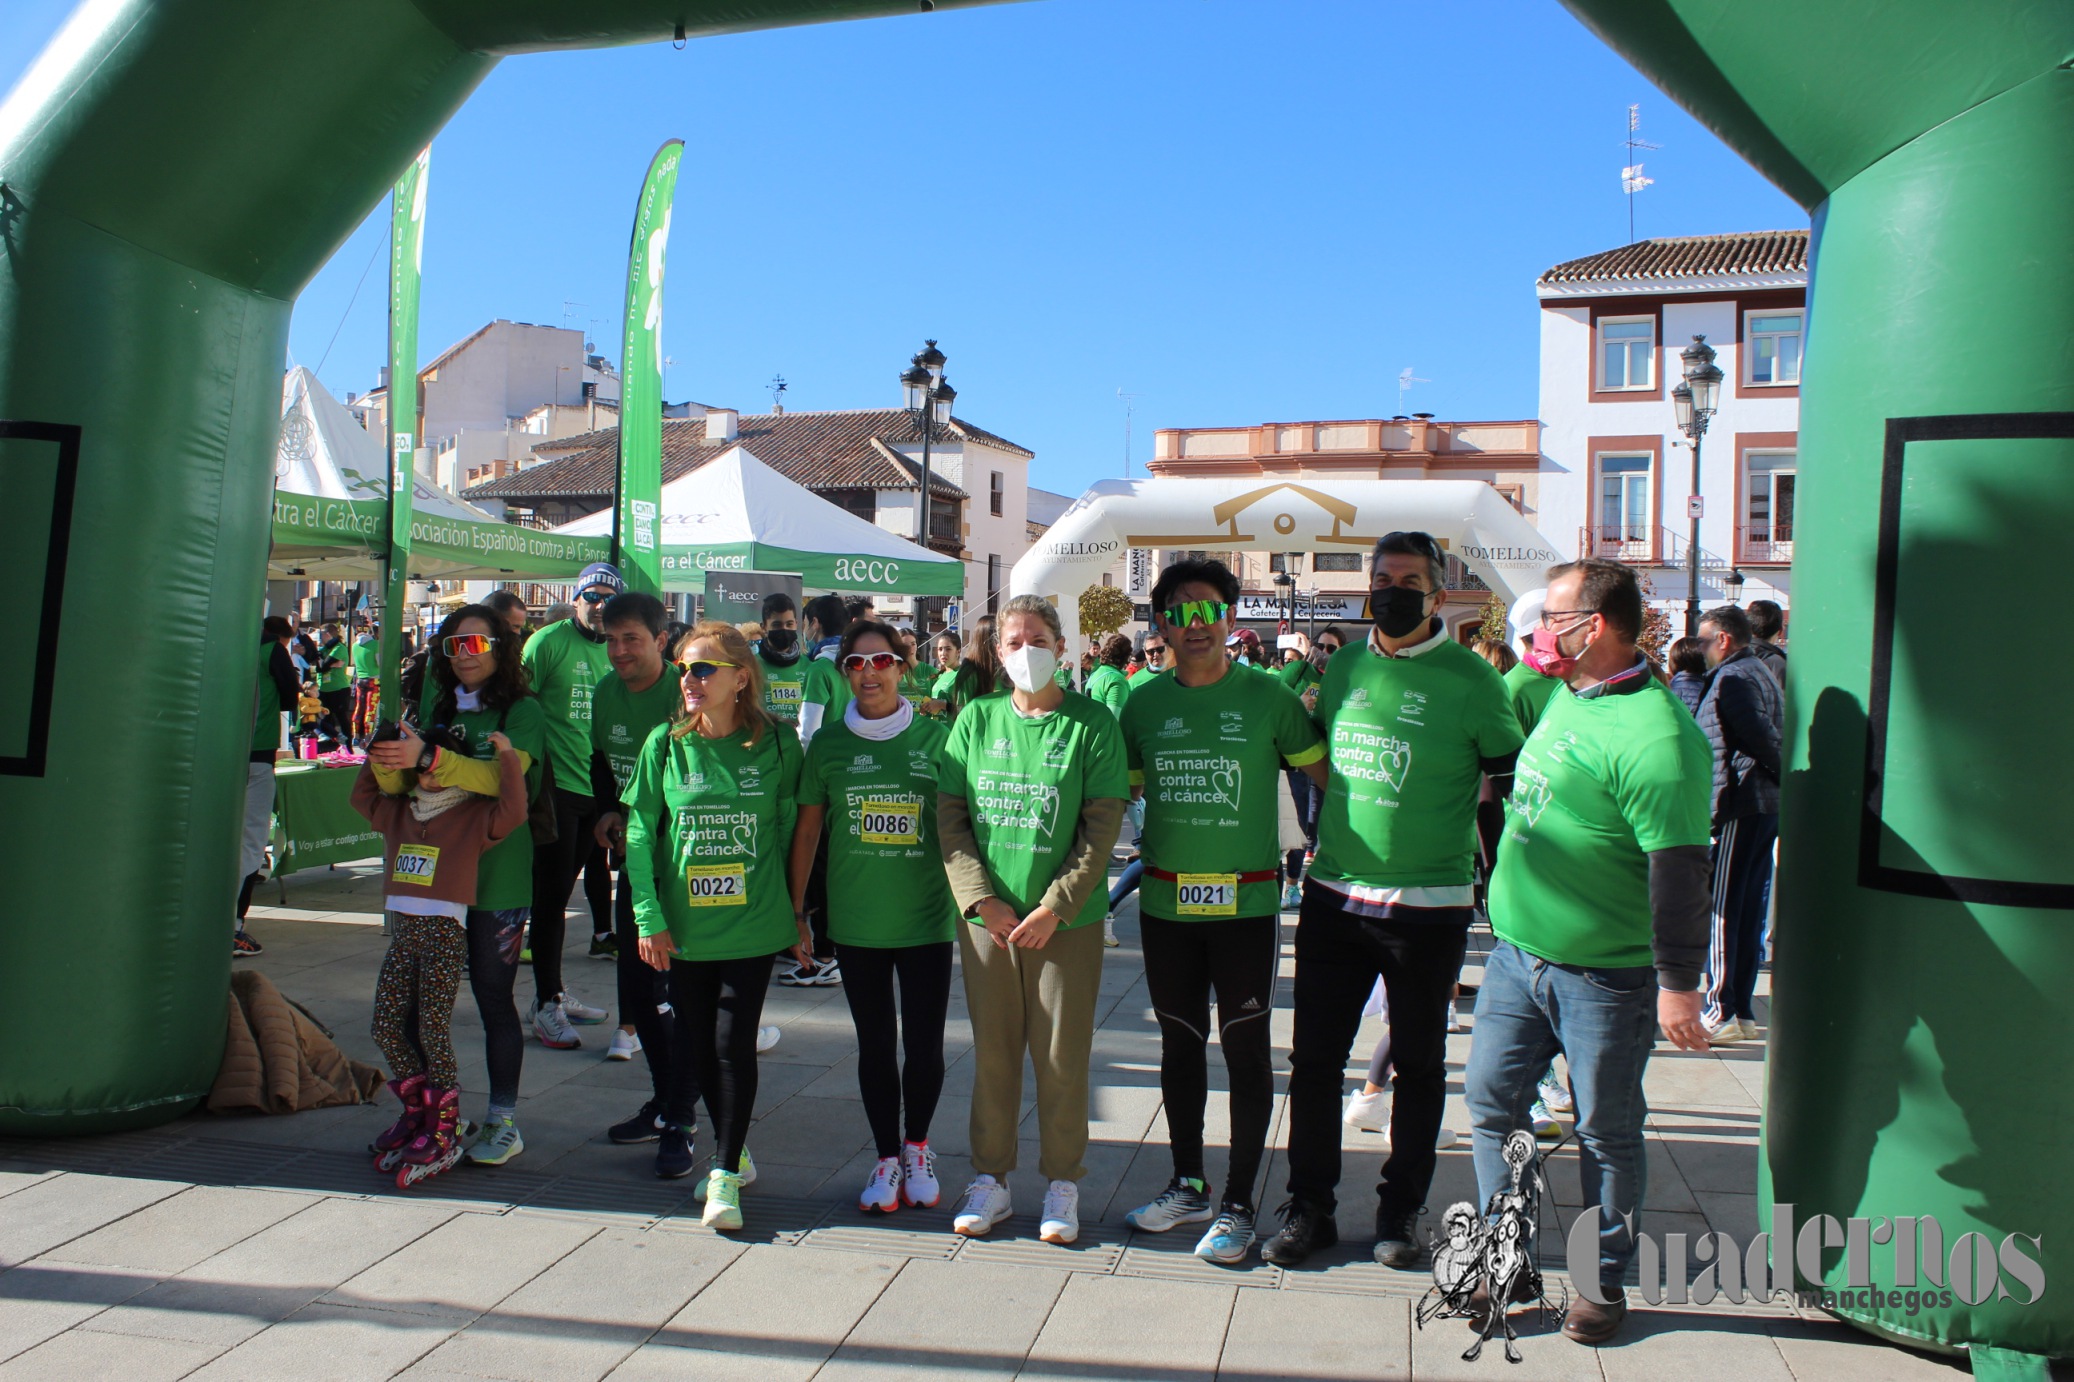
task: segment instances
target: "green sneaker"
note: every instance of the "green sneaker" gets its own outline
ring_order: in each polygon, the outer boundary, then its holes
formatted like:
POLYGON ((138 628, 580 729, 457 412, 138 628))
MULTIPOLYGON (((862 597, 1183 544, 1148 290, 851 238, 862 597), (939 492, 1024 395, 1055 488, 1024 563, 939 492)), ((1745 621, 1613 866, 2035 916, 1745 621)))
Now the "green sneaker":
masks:
POLYGON ((707 1227, 721 1231, 740 1230, 743 1226, 743 1217, 740 1206, 740 1194, 742 1178, 737 1174, 714 1169, 710 1174, 706 1183, 705 1205, 702 1215, 702 1223, 707 1227))
POLYGON ((514 1119, 508 1118, 484 1125, 478 1136, 468 1147, 466 1157, 472 1164, 484 1166, 500 1166, 524 1150, 523 1141, 514 1119))
MULTIPOLYGON (((745 1146, 738 1166, 737 1179, 739 1186, 745 1187, 754 1183, 757 1177, 756 1169, 749 1151, 745 1146)), ((703 1179, 694 1187, 693 1196, 695 1201, 702 1202, 706 1199, 708 1179, 703 1179)), ((712 1171, 709 1166, 709 1178, 712 1171)))

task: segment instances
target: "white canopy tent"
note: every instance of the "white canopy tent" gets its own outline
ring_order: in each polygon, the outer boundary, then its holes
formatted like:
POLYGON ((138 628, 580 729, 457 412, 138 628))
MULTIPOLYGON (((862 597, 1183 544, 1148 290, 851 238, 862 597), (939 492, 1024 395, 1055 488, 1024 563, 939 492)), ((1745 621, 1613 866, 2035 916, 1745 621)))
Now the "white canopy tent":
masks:
POLYGON ((1306 477, 1284 480, 1251 475, 1231 478, 1172 477, 1102 481, 1086 491, 1015 565, 1010 577, 1010 594, 1040 593, 1058 605, 1070 645, 1078 645, 1077 599, 1130 548, 1158 548, 1215 551, 1250 550, 1369 553, 1378 538, 1392 530, 1424 530, 1508 602, 1545 584, 1546 568, 1563 559, 1511 504, 1483 481, 1306 477))
MULTIPOLYGON (((806 590, 954 596, 963 593, 963 562, 929 550, 833 504, 771 468, 738 445, 662 487, 661 553, 665 589, 677 592, 703 592, 707 570, 798 573, 806 590)), ((557 534, 584 537, 610 535, 613 515, 608 508, 555 528, 557 534)))

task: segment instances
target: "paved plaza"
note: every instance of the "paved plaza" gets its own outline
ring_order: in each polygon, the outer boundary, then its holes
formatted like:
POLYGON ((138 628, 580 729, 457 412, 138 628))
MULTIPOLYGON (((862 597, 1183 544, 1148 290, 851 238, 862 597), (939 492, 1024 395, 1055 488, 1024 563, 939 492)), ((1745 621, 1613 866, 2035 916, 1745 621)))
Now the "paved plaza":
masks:
MULTIPOLYGON (((874 1158, 856 1087, 850 1019, 840 989, 774 989, 766 1015, 785 1035, 763 1059, 759 1117, 749 1142, 761 1175, 744 1197, 745 1231, 722 1237, 699 1226, 691 1181, 657 1181, 650 1147, 612 1147, 602 1133, 646 1097, 645 1066, 603 1060, 607 1028, 587 1028, 582 1051, 525 1050, 522 1156, 499 1170, 464 1167, 408 1193, 371 1171, 364 1144, 394 1116, 388 1103, 275 1118, 188 1117, 148 1133, 41 1143, 0 1140, 0 1379, 260 1379, 758 1379, 1097 1377, 1179 1379, 1448 1377, 1898 1379, 1963 1375, 1965 1365, 1902 1350, 1788 1305, 1641 1308, 1613 1347, 1582 1349, 1528 1321, 1515 1374, 1494 1345, 1477 1364, 1459 1358, 1471 1337, 1461 1321, 1412 1322, 1428 1274, 1391 1272, 1368 1260, 1381 1137, 1347 1130, 1340 1247, 1301 1269, 1219 1269, 1194 1259, 1190 1229, 1159 1237, 1128 1231, 1121 1216, 1168 1181, 1155 1029, 1143 985, 1133 901, 1118 920, 1124 946, 1108 953, 1094 1054, 1094 1126, 1077 1245, 1039 1243, 1034 1140, 1011 1184, 1021 1214, 983 1241, 950 1232, 950 1203, 962 1183, 972 1061, 960 986, 952 990, 946 1094, 932 1133, 946 1190, 942 1208, 867 1219, 854 1202, 874 1158)), ((1763 1051, 1753 1046, 1689 1055, 1661 1045, 1651 1065, 1648 1230, 1753 1234, 1763 1051)), ((379 1060, 367 1031, 373 978, 384 944, 371 868, 294 875, 250 924, 267 953, 252 961, 362 1060, 379 1060)), ((1441 1155, 1432 1208, 1474 1197, 1459 1076, 1471 1036, 1451 1038, 1448 1124, 1463 1140, 1441 1155)), ((571 913, 569 981, 587 1001, 612 1005, 612 967, 582 959, 589 932, 580 897, 571 913)), ((455 1022, 469 1117, 481 1114, 481 1033, 464 985, 455 1022)), ((1577 1201, 1575 1155, 1563 1152, 1553 1178, 1565 1223, 1577 1201)), ((1211 1178, 1222 1170, 1223 1097, 1212 1092, 1211 1178)), ((1285 1167, 1270 1150, 1262 1207, 1280 1204, 1285 1167)), ((1281 1053, 1289 1038, 1286 981, 1274 1024, 1281 1053)), ((1358 1079, 1376 1028, 1369 1022, 1349 1078, 1358 1079)), ((1289 975, 1293 917, 1285 917, 1283 975, 1289 975)), ((1464 982, 1478 980, 1479 933, 1464 982)))

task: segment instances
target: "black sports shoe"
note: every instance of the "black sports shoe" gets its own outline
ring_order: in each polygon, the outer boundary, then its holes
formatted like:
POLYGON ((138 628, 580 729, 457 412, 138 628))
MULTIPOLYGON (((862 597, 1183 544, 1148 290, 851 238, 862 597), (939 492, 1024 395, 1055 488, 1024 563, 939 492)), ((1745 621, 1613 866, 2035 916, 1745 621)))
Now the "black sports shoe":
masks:
POLYGON ((1423 1251, 1417 1237, 1417 1221, 1425 1212, 1423 1206, 1406 1209, 1383 1205, 1378 1208, 1376 1218, 1376 1241, 1373 1251, 1374 1260, 1381 1265, 1402 1270, 1417 1266, 1423 1251))
POLYGON ((589 946, 588 957, 595 960, 616 960, 618 956, 618 943, 616 937, 609 935, 600 936, 594 935, 589 946))
POLYGON ((1336 1225, 1332 1213, 1298 1201, 1284 1202, 1277 1212, 1282 1216, 1282 1225, 1278 1232, 1262 1246, 1261 1256, 1264 1261, 1278 1266, 1291 1267, 1299 1265, 1311 1255, 1338 1242, 1336 1225))
POLYGON ((633 1145, 655 1141, 660 1137, 664 1124, 661 1115, 661 1105, 652 1100, 645 1103, 635 1115, 608 1128, 608 1138, 611 1143, 622 1145, 633 1145))
POLYGON ((655 1164, 657 1177, 668 1179, 684 1178, 693 1171, 695 1163, 690 1129, 668 1124, 661 1130, 655 1164))

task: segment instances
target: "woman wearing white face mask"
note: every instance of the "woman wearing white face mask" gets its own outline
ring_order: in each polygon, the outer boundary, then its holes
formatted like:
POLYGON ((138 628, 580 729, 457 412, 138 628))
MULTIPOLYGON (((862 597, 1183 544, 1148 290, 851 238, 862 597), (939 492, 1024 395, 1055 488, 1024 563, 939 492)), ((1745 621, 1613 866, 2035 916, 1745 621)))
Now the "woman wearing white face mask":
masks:
POLYGON ((964 1236, 981 1236, 1012 1213, 1006 1176, 1016 1165, 1022 1065, 1027 1052, 1036 1068, 1040 1172, 1049 1183, 1039 1233, 1045 1241, 1071 1243, 1078 1235, 1077 1187, 1088 1137, 1088 1068, 1102 959, 1106 869, 1130 792, 1123 743, 1112 713, 1052 680, 1063 638, 1057 611, 1042 597, 1018 596, 1000 614, 996 644, 1013 690, 976 698, 958 715, 939 772, 939 833, 955 902, 966 921, 958 936, 976 1053, 969 1140, 975 1178, 959 1201, 953 1227, 964 1236))

